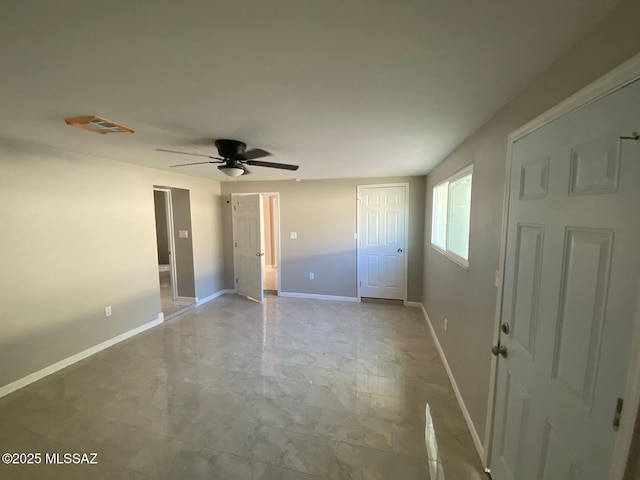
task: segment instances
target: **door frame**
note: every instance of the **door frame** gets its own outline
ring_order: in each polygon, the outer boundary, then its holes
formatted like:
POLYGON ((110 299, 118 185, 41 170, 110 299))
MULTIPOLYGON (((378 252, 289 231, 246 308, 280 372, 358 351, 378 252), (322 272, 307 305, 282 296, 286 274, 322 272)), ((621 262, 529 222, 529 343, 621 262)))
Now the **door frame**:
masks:
POLYGON ((169 258, 170 262, 170 270, 172 290, 174 300, 178 300, 177 277, 177 269, 175 261, 175 245, 174 230, 173 215, 171 191, 169 188, 157 187, 153 186, 153 190, 156 191, 163 192, 165 196, 165 212, 167 224, 168 236, 170 252, 169 258))
MULTIPOLYGON (((261 195, 262 198, 267 197, 274 196, 276 197, 275 224, 277 239, 276 258, 277 280, 278 295, 279 297, 282 290, 281 285, 282 272, 281 265, 281 242, 280 219, 280 192, 244 192, 242 193, 231 193, 231 197, 232 207, 233 207, 233 197, 252 195, 261 195)), ((264 239, 264 224, 262 224, 260 234, 262 239, 264 239)), ((235 251, 234 253, 234 279, 235 277, 235 251)), ((233 208, 232 210, 232 229, 233 227, 233 208)), ((264 263, 264 255, 262 260, 264 263)), ((235 283, 234 285, 234 291, 235 289, 235 283)))
MULTIPOLYGON (((640 79, 640 53, 639 53, 569 97, 509 134, 507 142, 507 148, 501 230, 500 239, 499 269, 496 273, 497 288, 494 323, 493 346, 499 341, 505 271, 510 191, 512 147, 516 141, 561 117, 569 113, 596 101, 640 79)), ((625 404, 613 452, 609 480, 622 480, 627 464, 627 458, 633 437, 633 431, 640 402, 640 305, 637 309, 629 362, 629 368, 624 395, 625 404)), ((497 380, 498 358, 491 357, 490 383, 482 459, 483 465, 489 469, 490 465, 497 380)))
POLYGON ((404 265, 404 271, 403 286, 404 294, 402 300, 405 306, 408 302, 408 259, 409 251, 408 247, 409 239, 409 202, 410 186, 409 182, 400 182, 398 183, 376 184, 365 184, 357 185, 356 208, 356 268, 357 276, 356 280, 357 292, 357 301, 361 304, 361 269, 360 256, 361 250, 360 246, 361 234, 361 190, 368 188, 401 187, 405 187, 404 224, 404 257, 403 261, 404 265))

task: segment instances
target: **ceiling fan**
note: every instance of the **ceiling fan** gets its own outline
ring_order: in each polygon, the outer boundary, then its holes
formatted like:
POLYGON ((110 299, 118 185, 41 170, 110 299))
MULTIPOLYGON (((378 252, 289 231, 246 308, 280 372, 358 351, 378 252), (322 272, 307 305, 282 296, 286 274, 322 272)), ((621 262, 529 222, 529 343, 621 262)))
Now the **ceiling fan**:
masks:
POLYGON ((219 156, 213 156, 202 154, 163 149, 156 149, 157 151, 180 154, 205 157, 211 160, 200 162, 172 165, 169 167, 179 167, 203 164, 219 164, 218 169, 229 177, 236 177, 251 173, 245 165, 258 166, 296 171, 300 166, 287 164, 262 161, 258 159, 270 156, 273 154, 261 149, 254 149, 246 150, 246 144, 240 141, 227 139, 217 139, 214 143, 218 150, 219 156))

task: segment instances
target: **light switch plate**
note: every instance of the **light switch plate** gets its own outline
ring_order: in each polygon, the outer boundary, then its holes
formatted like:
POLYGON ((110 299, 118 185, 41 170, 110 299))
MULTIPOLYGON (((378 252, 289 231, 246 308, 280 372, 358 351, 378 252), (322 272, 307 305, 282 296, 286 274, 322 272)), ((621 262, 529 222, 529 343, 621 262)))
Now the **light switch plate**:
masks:
POLYGON ((189 230, 179 230, 179 238, 189 238, 188 231, 189 230))
POLYGON ((289 232, 289 238, 292 239, 297 239, 297 232, 289 232))

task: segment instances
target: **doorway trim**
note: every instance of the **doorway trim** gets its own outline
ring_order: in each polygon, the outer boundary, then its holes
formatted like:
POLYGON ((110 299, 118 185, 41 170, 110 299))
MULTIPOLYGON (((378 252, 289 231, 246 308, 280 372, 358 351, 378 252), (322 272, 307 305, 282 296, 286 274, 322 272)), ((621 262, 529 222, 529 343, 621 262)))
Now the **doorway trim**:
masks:
POLYGON ((408 257, 410 252, 408 247, 409 241, 409 210, 410 186, 409 182, 401 182, 397 183, 377 184, 365 184, 357 185, 356 206, 356 270, 357 302, 361 303, 362 299, 360 283, 361 279, 360 251, 361 229, 361 190, 368 188, 395 187, 405 187, 404 225, 405 223, 404 233, 405 242, 404 249, 405 254, 403 259, 404 265, 404 274, 403 283, 404 295, 402 299, 404 305, 408 306, 408 257))
POLYGON ((177 278, 177 271, 175 261, 175 247, 174 228, 171 189, 167 188, 157 187, 153 186, 153 190, 165 193, 165 204, 168 235, 170 253, 169 257, 170 263, 170 268, 172 291, 174 300, 178 299, 177 278))
MULTIPOLYGON (((277 286, 278 292, 277 294, 279 297, 282 291, 281 284, 281 242, 280 219, 280 192, 243 192, 241 193, 235 192, 231 194, 231 202, 233 206, 233 198, 238 196, 255 195, 261 195, 262 198, 266 197, 275 196, 276 198, 275 220, 275 224, 277 239, 276 259, 277 277, 277 286)), ((234 271, 235 269, 235 247, 232 239, 232 246, 234 250, 233 258, 234 256, 234 271)), ((261 225, 261 237, 264 238, 264 225, 261 225)), ((232 214, 232 223, 233 221, 233 212, 232 214)), ((234 272, 234 279, 235 277, 235 270, 234 272)), ((234 288, 235 290, 235 283, 234 288)))
MULTIPOLYGON (((500 337, 500 328, 504 283, 510 190, 512 146, 518 140, 561 117, 598 100, 640 79, 640 52, 569 97, 509 134, 507 141, 507 148, 501 231, 501 239, 498 271, 496 272, 497 288, 494 323, 493 345, 496 345, 500 337)), ((608 480, 622 480, 627 466, 627 458, 633 437, 633 432, 640 401, 640 304, 637 310, 629 360, 629 368, 624 395, 625 404, 611 459, 611 466, 608 480)), ((489 467, 493 437, 493 423, 494 419, 498 361, 496 357, 492 357, 491 362, 489 395, 485 427, 484 447, 482 451, 482 462, 485 467, 489 467)))

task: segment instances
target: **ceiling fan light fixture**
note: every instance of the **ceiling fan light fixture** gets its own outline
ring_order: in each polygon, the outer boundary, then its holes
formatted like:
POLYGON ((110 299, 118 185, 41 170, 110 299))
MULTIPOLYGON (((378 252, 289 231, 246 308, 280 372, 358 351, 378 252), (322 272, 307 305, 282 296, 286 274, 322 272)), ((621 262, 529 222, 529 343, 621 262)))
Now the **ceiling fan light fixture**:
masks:
POLYGON ((232 177, 238 177, 242 175, 245 171, 242 167, 238 166, 225 165, 221 165, 217 167, 221 171, 226 175, 232 177))

